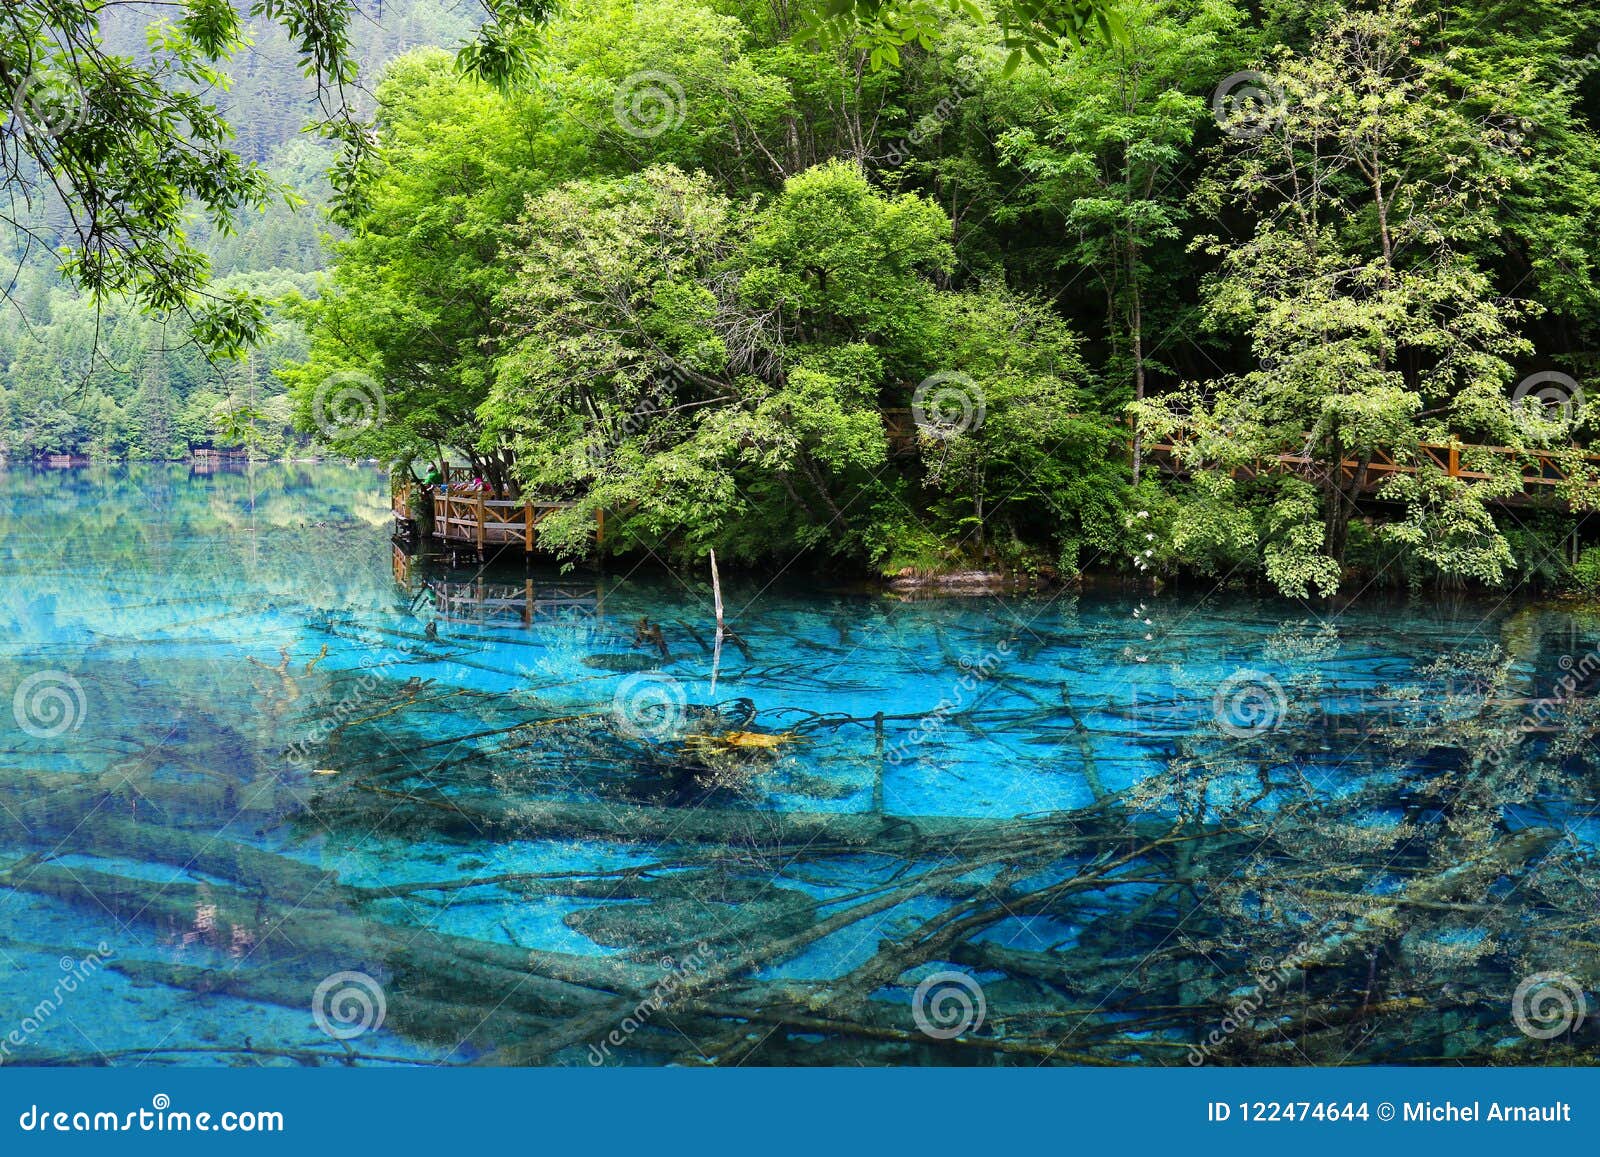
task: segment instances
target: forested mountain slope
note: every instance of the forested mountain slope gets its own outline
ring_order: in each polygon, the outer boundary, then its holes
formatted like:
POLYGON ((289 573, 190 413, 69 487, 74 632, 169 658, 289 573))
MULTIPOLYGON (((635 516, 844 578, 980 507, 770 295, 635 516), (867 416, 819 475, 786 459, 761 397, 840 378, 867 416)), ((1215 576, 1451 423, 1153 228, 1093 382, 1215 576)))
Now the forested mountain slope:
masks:
MULTIPOLYGON (((124 302, 109 301, 100 309, 57 278, 52 250, 70 239, 60 202, 41 191, 32 205, 15 206, 29 231, 0 232, 0 252, 10 283, 10 308, 0 312, 0 454, 23 458, 47 454, 177 458, 197 448, 252 446, 258 453, 283 453, 295 437, 277 368, 305 354, 304 329, 287 308, 273 313, 273 339, 241 362, 208 359, 178 324, 166 325, 124 302)), ((327 172, 334 158, 332 146, 304 131, 314 117, 316 98, 281 27, 262 18, 251 25, 252 43, 229 64, 230 87, 209 94, 237 132, 233 145, 244 160, 259 162, 300 197, 297 205, 278 201, 269 211, 241 213, 232 231, 221 231, 196 214, 188 225, 192 241, 210 257, 220 290, 242 288, 287 301, 315 297, 318 273, 328 263, 327 172)), ((364 78, 378 77, 389 60, 422 45, 456 46, 472 31, 471 10, 430 0, 362 0, 353 29, 354 52, 364 78)), ((152 25, 171 14, 164 5, 136 4, 107 6, 100 26, 106 50, 143 60, 152 25)))

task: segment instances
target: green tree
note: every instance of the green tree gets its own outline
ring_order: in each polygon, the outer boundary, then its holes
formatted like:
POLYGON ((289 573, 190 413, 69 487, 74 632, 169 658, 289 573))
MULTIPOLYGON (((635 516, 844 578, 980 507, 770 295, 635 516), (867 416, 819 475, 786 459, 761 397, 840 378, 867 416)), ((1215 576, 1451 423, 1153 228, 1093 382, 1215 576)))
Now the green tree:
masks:
MULTIPOLYGON (((805 33, 833 40, 861 36, 870 47, 873 68, 900 63, 900 50, 911 44, 930 50, 951 17, 983 18, 985 12, 970 0, 830 0, 816 5, 809 15, 805 33)), ((1113 40, 1120 32, 1120 10, 1106 0, 998 0, 990 6, 1002 45, 1010 51, 1012 68, 1025 56, 1039 64, 1046 63, 1047 55, 1082 43, 1090 37, 1113 40)))
MULTIPOLYGON (((1194 88, 1210 79, 1195 70, 1195 62, 1212 58, 1229 30, 1239 25, 1239 12, 1225 1, 1188 6, 1139 0, 1121 9, 1123 37, 1093 45, 1051 66, 1024 68, 993 114, 1006 126, 998 136, 1002 155, 1028 178, 1004 213, 1064 225, 1068 241, 1058 249, 1060 269, 1090 269, 1105 295, 1108 327, 1116 352, 1111 376, 1130 383, 1134 401, 1145 399, 1148 373, 1146 339, 1152 300, 1172 296, 1151 291, 1167 287, 1178 266, 1170 260, 1154 269, 1153 249, 1180 241, 1188 188, 1180 179, 1188 165, 1197 131, 1210 114, 1207 97, 1194 88)), ((1135 441, 1132 478, 1138 482, 1141 454, 1135 441)))
POLYGON ((1427 54, 1416 52, 1422 29, 1410 5, 1402 0, 1378 11, 1341 14, 1303 54, 1281 49, 1267 71, 1283 97, 1267 123, 1231 124, 1241 135, 1203 203, 1218 212, 1224 196, 1246 196, 1261 214, 1251 234, 1239 241, 1203 240, 1224 262, 1206 302, 1213 323, 1247 335, 1257 366, 1150 402, 1138 410, 1152 434, 1186 436, 1185 456, 1194 468, 1228 468, 1293 450, 1310 459, 1309 481, 1283 479, 1262 523, 1267 575, 1286 593, 1331 592, 1339 585, 1354 505, 1382 457, 1418 471, 1386 482, 1386 494, 1407 504, 1407 518, 1390 529, 1440 573, 1498 583, 1510 559, 1485 503, 1521 487, 1514 471, 1486 456, 1470 464, 1492 476, 1475 482, 1445 475, 1418 447, 1460 433, 1518 445, 1519 435, 1505 396, 1514 357, 1529 348, 1514 327, 1529 305, 1502 297, 1469 254, 1470 246, 1494 229, 1493 209, 1504 176, 1493 166, 1465 161, 1516 149, 1515 137, 1465 114, 1427 54))
POLYGON ((283 372, 293 391, 299 424, 342 452, 406 458, 453 446, 473 455, 481 468, 502 479, 508 466, 494 445, 482 447, 476 410, 489 388, 490 367, 483 341, 490 335, 493 297, 503 276, 496 265, 506 223, 515 219, 528 192, 539 186, 545 165, 560 165, 561 141, 542 129, 540 97, 512 98, 456 70, 447 53, 426 49, 396 61, 378 89, 380 154, 360 183, 363 211, 351 220, 352 233, 336 246, 337 263, 331 285, 318 301, 303 312, 314 333, 308 361, 283 372), (335 413, 334 396, 343 390, 364 396, 349 422, 335 413))

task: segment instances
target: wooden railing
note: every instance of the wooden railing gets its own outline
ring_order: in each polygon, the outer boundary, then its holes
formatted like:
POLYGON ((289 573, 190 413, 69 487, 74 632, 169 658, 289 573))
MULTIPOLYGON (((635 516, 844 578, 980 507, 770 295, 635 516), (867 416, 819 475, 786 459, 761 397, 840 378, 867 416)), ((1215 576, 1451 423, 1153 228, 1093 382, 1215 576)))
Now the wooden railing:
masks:
MULTIPOLYGON (((1416 447, 1421 459, 1448 477, 1474 481, 1495 477, 1490 472, 1465 468, 1463 459, 1485 454, 1517 460, 1522 479, 1523 494, 1510 496, 1502 501, 1525 501, 1554 498, 1554 488, 1584 480, 1568 470, 1564 460, 1570 460, 1572 451, 1530 450, 1469 444, 1453 441, 1446 443, 1422 443, 1416 447)), ((1288 452, 1232 468, 1233 477, 1245 479, 1272 474, 1314 474, 1323 470, 1323 463, 1305 455, 1288 452)), ((1373 491, 1393 474, 1417 474, 1423 465, 1398 461, 1392 453, 1378 450, 1365 464, 1363 491, 1373 491)), ((1145 446, 1146 459, 1169 473, 1182 474, 1189 472, 1181 457, 1185 444, 1166 442, 1145 446)), ((1360 477, 1364 465, 1359 459, 1345 459, 1339 466, 1339 484, 1350 486, 1360 477)), ((1600 466, 1600 454, 1582 453, 1577 461, 1589 467, 1600 466)))
MULTIPOLYGON (((528 554, 537 548, 537 529, 540 523, 556 512, 573 507, 573 502, 499 497, 454 481, 448 486, 424 487, 407 479, 395 483, 392 492, 392 511, 398 520, 410 521, 413 504, 419 496, 429 503, 432 516, 431 536, 444 543, 470 547, 481 553, 490 548, 518 545, 528 554)), ((604 534, 604 512, 596 511, 596 543, 602 542, 604 534)))

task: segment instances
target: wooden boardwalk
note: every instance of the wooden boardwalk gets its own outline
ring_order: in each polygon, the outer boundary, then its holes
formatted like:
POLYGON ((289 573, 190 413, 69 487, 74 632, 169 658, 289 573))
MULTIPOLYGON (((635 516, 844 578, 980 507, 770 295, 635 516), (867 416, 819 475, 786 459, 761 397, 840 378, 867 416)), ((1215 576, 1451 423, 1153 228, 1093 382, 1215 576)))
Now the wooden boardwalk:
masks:
MULTIPOLYGON (((1570 459, 1572 451, 1520 450, 1504 447, 1475 445, 1452 441, 1448 443, 1423 443, 1417 447, 1424 463, 1437 469, 1447 477, 1473 481, 1490 479, 1490 473, 1465 468, 1461 460, 1483 453, 1515 460, 1522 475, 1522 493, 1495 500, 1503 504, 1516 505, 1565 501, 1557 488, 1584 481, 1572 475, 1563 459, 1570 459)), ((1296 474, 1313 479, 1323 469, 1322 464, 1304 455, 1288 452, 1233 468, 1234 478, 1249 479, 1269 475, 1296 474)), ((1418 473, 1422 465, 1398 462, 1390 453, 1378 452, 1366 465, 1361 493, 1371 495, 1392 475, 1418 473)), ((1181 443, 1166 442, 1145 446, 1146 461, 1169 474, 1182 475, 1189 472, 1179 456, 1184 447, 1181 443)), ((1339 484, 1351 487, 1360 475, 1363 464, 1354 458, 1341 462, 1339 484)), ((1583 466, 1600 469, 1600 454, 1582 453, 1577 460, 1583 466)))
MULTIPOLYGON (((1472 481, 1489 480, 1489 473, 1464 467, 1463 460, 1484 453, 1516 461, 1522 476, 1522 493, 1493 500, 1501 505, 1528 505, 1566 501, 1557 489, 1576 481, 1567 466, 1573 451, 1527 450, 1464 443, 1455 440, 1445 443, 1421 443, 1417 449, 1422 460, 1448 477, 1472 481)), ((1302 454, 1288 451, 1233 468, 1232 475, 1241 481, 1269 475, 1296 474, 1313 480, 1322 470, 1322 464, 1302 454)), ((904 456, 917 452, 920 432, 910 409, 885 409, 882 413, 891 454, 904 456)), ((1392 453, 1379 452, 1366 464, 1361 493, 1370 498, 1391 475, 1418 473, 1419 465, 1398 462, 1392 453)), ((1189 473, 1180 456, 1184 443, 1169 441, 1144 446, 1145 463, 1171 475, 1181 476, 1189 473)), ((1341 463, 1339 482, 1345 489, 1353 486, 1364 465, 1353 457, 1341 463)), ((1600 454, 1581 453, 1578 460, 1583 466, 1600 471, 1600 454)))
MULTIPOLYGON (((397 526, 403 537, 417 538, 418 526, 412 512, 414 501, 427 501, 432 540, 455 549, 471 549, 481 558, 490 552, 516 546, 529 556, 538 550, 538 526, 551 515, 576 503, 504 497, 472 488, 469 469, 452 467, 448 484, 426 487, 407 479, 394 485, 392 503, 397 526)), ((1452 442, 1424 443, 1416 447, 1422 463, 1401 462, 1388 452, 1377 452, 1368 462, 1348 458, 1340 464, 1338 484, 1349 489, 1361 478, 1360 494, 1372 498, 1390 476, 1417 473, 1427 465, 1449 478, 1478 482, 1493 477, 1487 472, 1468 468, 1462 462, 1486 454, 1513 460, 1522 478, 1521 492, 1494 499, 1500 505, 1571 503, 1560 487, 1591 484, 1568 467, 1575 460, 1579 469, 1600 471, 1600 454, 1550 450, 1526 450, 1452 442)), ((1286 452, 1232 468, 1233 477, 1244 480, 1273 475, 1295 474, 1316 481, 1323 464, 1299 453, 1286 452)), ((883 415, 892 453, 914 452, 919 434, 910 410, 888 410, 883 415)), ((1178 477, 1190 472, 1182 459, 1183 443, 1168 441, 1145 446, 1144 459, 1153 468, 1178 477)), ((596 511, 595 543, 604 541, 604 511, 596 511)))
MULTIPOLYGON (((417 527, 411 512, 415 501, 429 502, 432 540, 454 547, 474 549, 479 555, 514 545, 529 555, 538 549, 538 525, 555 512, 573 507, 576 503, 501 497, 472 487, 468 470, 452 469, 449 483, 426 487, 407 479, 392 487, 392 508, 398 527, 409 537, 416 537, 417 527)), ((596 511, 596 543, 604 540, 604 513, 596 511)))

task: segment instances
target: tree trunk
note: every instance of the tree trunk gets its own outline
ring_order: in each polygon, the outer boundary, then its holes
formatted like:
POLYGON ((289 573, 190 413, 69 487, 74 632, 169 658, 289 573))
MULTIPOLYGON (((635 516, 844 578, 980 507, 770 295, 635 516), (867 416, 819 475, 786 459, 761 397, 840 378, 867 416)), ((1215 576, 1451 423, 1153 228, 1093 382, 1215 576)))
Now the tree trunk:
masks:
MULTIPOLYGON (((1136 246, 1129 244, 1127 271, 1129 282, 1130 304, 1130 347, 1134 368, 1134 392, 1136 401, 1143 401, 1145 394, 1145 370, 1142 340, 1142 303, 1136 269, 1137 255, 1136 246)), ((1142 461, 1142 448, 1140 432, 1135 424, 1132 445, 1132 481, 1136 486, 1140 480, 1142 461)))

